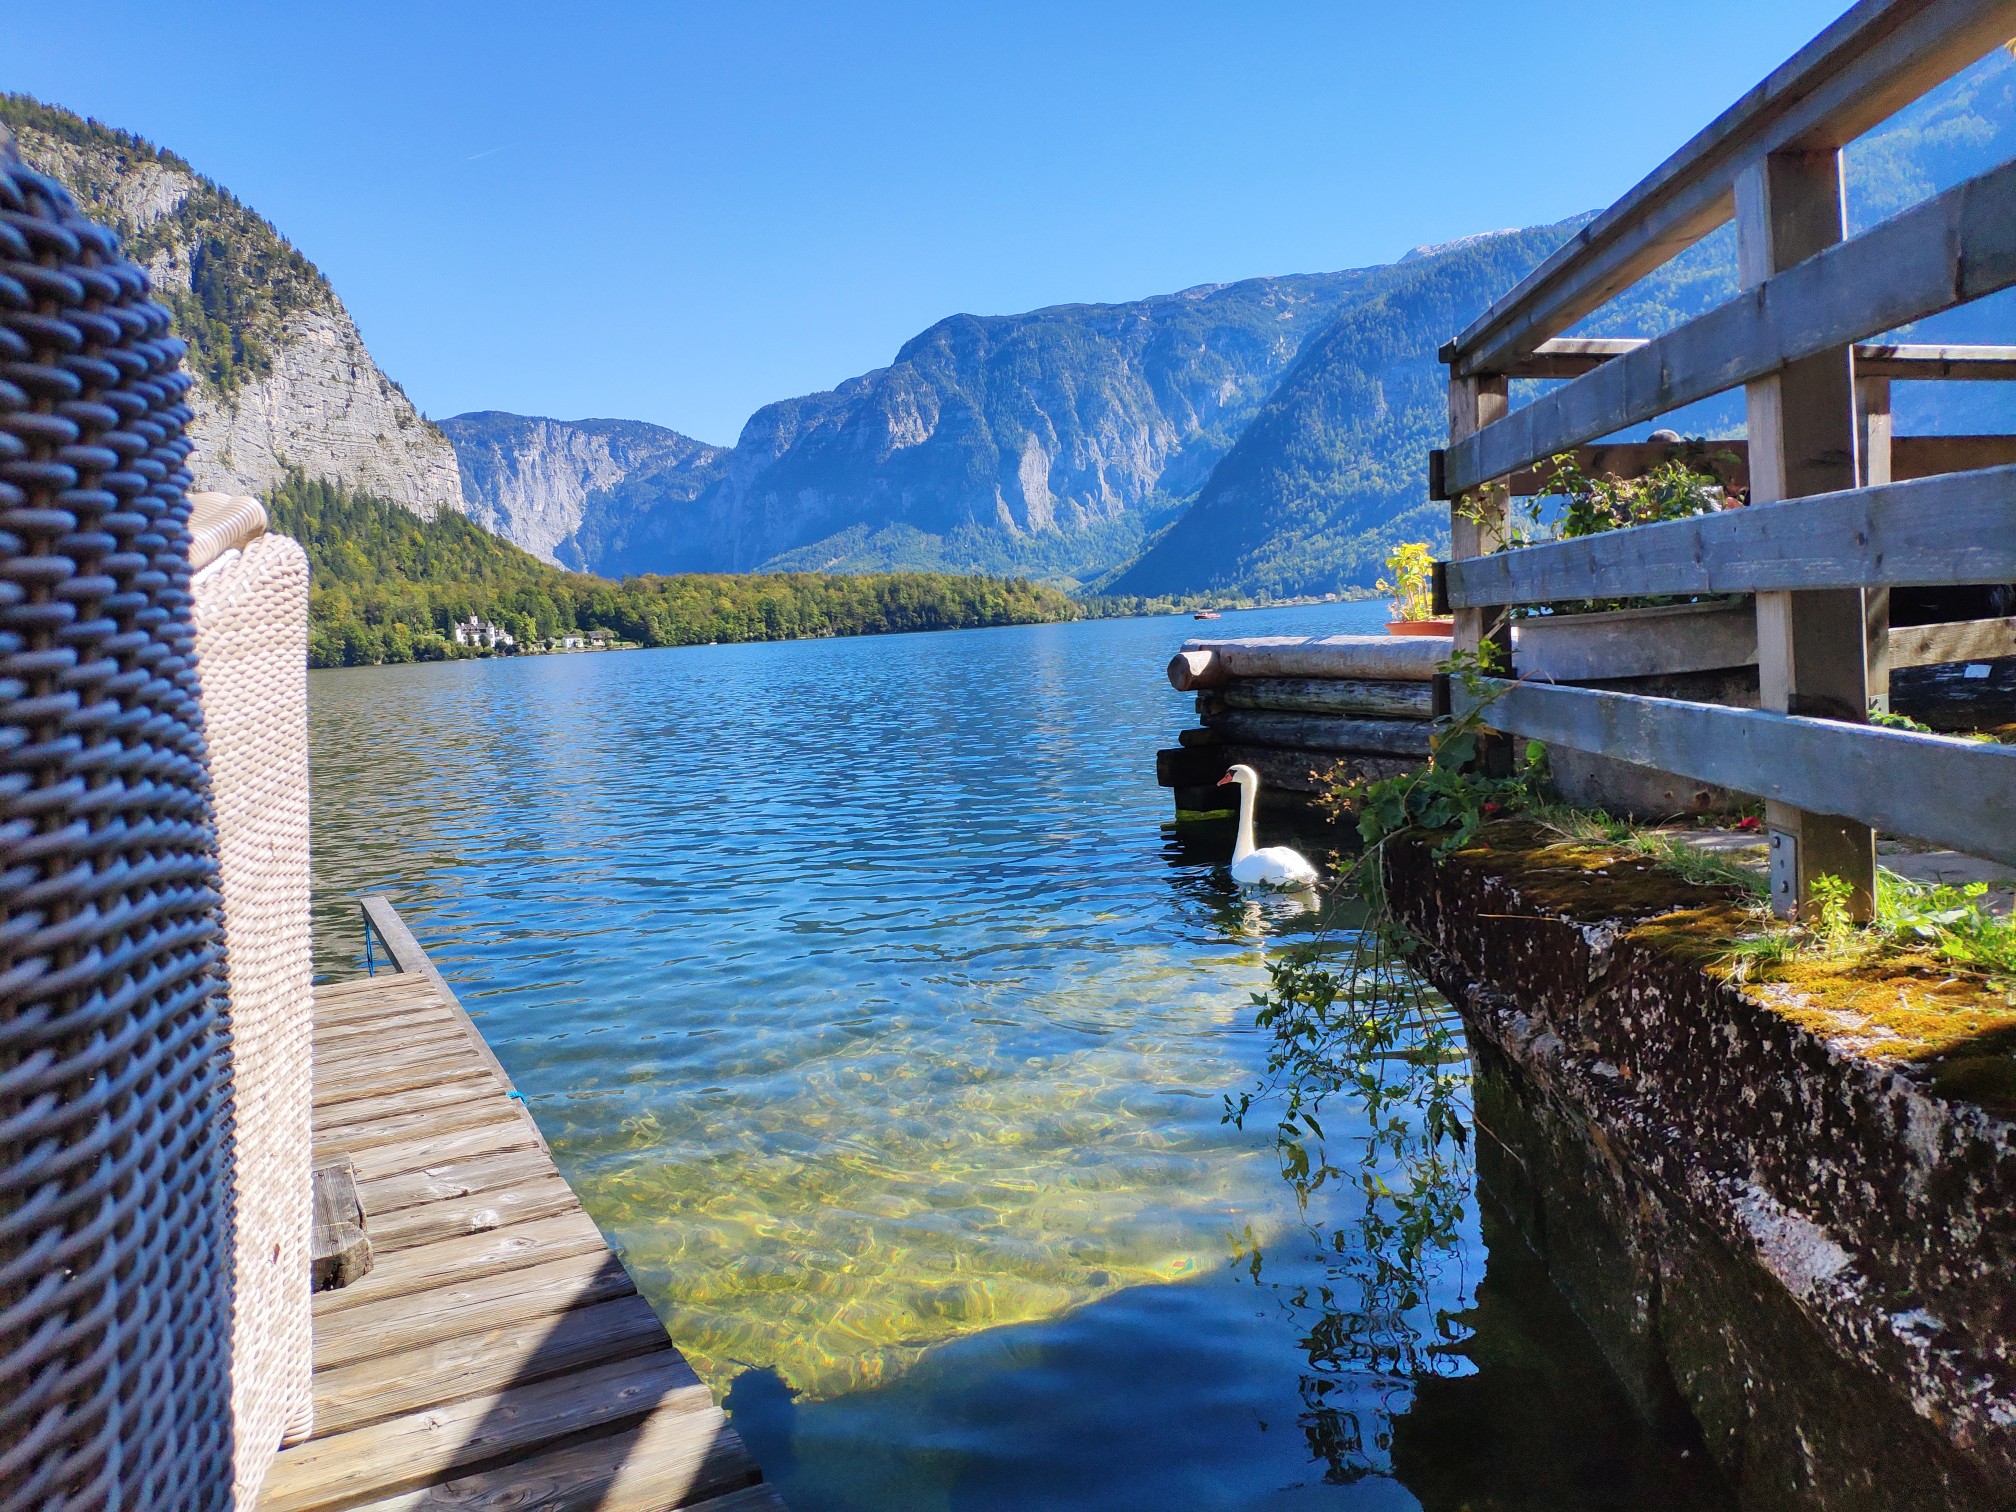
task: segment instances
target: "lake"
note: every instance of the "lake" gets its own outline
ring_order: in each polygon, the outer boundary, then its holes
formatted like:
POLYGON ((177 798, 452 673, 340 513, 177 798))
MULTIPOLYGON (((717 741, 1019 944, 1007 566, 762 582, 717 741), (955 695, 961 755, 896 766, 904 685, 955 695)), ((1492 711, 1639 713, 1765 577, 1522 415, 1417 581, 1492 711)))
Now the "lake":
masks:
MULTIPOLYGON (((1175 826, 1152 757, 1190 718, 1160 669, 1194 622, 1160 617, 934 634, 356 669, 312 674, 317 972, 342 977, 362 969, 357 893, 390 892, 526 1095, 564 1171, 796 1512, 1303 1508, 1698 1508, 1718 1504, 1689 1455, 1644 1430, 1532 1258, 1455 1170, 1453 1238, 1400 1256, 1351 1181, 1303 1198, 1284 1176, 1268 1118, 1226 1124, 1225 1098, 1255 1086, 1268 1046, 1251 1015, 1269 951, 1308 934, 1313 920, 1295 898, 1244 898, 1224 878, 1228 825, 1175 826)), ((1212 634, 1315 633, 1374 628, 1383 604, 1227 613, 1212 634)), ((1326 1122, 1333 1159, 1359 1139, 1348 1109, 1326 1122)))

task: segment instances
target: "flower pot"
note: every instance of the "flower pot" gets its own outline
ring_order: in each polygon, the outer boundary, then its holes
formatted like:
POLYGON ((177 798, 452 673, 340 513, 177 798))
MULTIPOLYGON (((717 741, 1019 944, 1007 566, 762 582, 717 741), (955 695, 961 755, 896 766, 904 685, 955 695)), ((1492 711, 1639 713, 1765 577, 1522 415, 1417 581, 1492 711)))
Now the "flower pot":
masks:
POLYGON ((1448 618, 1388 621, 1386 625, 1387 632, 1392 635, 1409 636, 1450 636, 1453 632, 1453 620, 1448 618))

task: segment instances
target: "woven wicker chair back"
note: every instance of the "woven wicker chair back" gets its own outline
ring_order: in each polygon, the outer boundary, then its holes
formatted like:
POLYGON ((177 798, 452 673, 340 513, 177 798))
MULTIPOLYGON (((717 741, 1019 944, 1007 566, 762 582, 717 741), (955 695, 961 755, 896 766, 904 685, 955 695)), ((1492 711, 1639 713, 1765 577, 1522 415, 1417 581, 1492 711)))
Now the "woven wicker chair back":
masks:
POLYGON ((236 1233, 233 1396, 238 1504, 251 1507, 277 1446, 306 1437, 312 1425, 312 1322, 310 1280, 312 1117, 312 1039, 307 682, 309 564, 299 544, 264 532, 264 511, 255 499, 195 493, 191 518, 196 643, 222 882, 237 1140, 235 1155, 236 1233))
POLYGON ((182 344, 111 234, 80 216, 59 186, 23 169, 0 133, 0 1458, 0 1505, 7 1508, 224 1507, 231 1501, 232 1105, 224 1012, 219 887, 192 638, 182 344))

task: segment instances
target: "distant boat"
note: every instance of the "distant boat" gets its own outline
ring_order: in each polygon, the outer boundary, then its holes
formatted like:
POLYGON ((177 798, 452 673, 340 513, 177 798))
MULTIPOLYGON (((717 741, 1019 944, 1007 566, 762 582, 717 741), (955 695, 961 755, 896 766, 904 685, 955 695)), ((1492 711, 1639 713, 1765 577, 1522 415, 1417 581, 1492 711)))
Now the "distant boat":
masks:
POLYGON ((1221 616, 1217 611, 1197 611, 1192 617, 1197 620, 1218 620, 1221 616))

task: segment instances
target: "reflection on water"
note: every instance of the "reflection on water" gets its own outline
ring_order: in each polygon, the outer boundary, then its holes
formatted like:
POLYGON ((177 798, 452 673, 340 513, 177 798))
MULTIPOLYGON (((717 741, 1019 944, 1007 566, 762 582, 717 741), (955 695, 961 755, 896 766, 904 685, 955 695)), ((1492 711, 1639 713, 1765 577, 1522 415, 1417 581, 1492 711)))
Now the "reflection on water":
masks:
MULTIPOLYGON (((564 1170, 799 1512, 838 1508, 1414 1506, 1378 1441, 1355 1449, 1356 1485, 1309 1451, 1302 1386, 1338 1257, 1315 1237, 1349 1228, 1350 1190, 1300 1205, 1267 1131, 1222 1123, 1223 1098, 1250 1084, 1266 1059, 1249 1000, 1265 983, 1263 950, 1310 927, 1295 899, 1243 899, 1221 876, 1230 833, 1177 834, 1150 762, 1186 713, 1157 670, 1190 623, 1146 620, 935 635, 318 673, 314 676, 318 968, 348 975, 361 950, 352 896, 390 890, 526 1092, 564 1170)), ((1484 1249, 1468 1206, 1409 1320, 1462 1316, 1484 1249)), ((1340 1367, 1325 1397, 1405 1413, 1415 1373, 1389 1362, 1340 1367)), ((1225 634, 1368 628, 1381 605, 1227 616, 1225 634)), ((1448 1324, 1432 1370, 1471 1371, 1463 1326, 1448 1324)))

